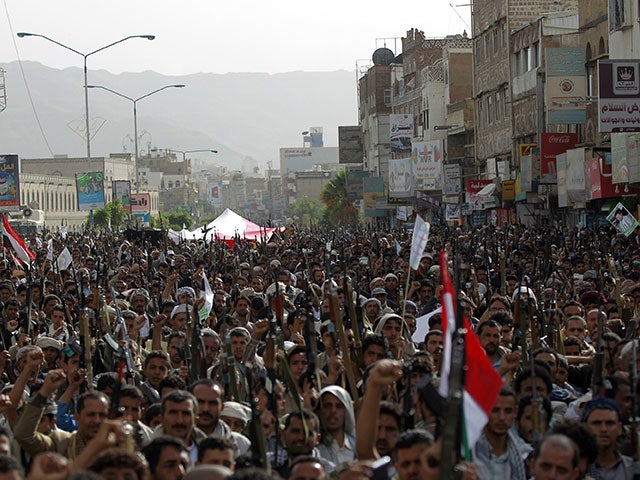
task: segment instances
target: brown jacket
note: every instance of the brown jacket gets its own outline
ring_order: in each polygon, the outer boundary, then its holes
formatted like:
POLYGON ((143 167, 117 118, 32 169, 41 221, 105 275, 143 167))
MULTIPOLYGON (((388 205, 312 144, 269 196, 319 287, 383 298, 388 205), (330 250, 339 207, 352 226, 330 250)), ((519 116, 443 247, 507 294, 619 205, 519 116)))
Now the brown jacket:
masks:
POLYGON ((72 461, 74 460, 84 447, 85 443, 77 433, 77 431, 72 433, 60 430, 52 430, 48 436, 36 431, 44 410, 44 403, 41 395, 36 395, 35 399, 25 404, 23 412, 15 426, 14 433, 15 439, 24 451, 33 457, 42 452, 56 452, 63 455, 72 461))

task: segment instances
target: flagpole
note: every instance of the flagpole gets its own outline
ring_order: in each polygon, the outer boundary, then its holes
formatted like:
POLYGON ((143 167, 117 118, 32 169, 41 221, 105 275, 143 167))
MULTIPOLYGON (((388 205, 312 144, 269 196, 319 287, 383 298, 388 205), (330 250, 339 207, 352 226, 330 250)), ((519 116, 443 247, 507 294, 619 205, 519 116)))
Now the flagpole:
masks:
MULTIPOLYGON (((448 373, 448 393, 441 454, 440 480, 453 479, 462 479, 462 470, 454 468, 460 461, 461 446, 463 445, 464 419, 463 400, 465 385, 465 344, 467 331, 464 326, 463 313, 460 307, 457 286, 452 285, 448 270, 447 253, 441 252, 440 257, 441 279, 444 288, 443 295, 443 310, 445 314, 443 320, 451 340, 449 348, 444 350, 443 355, 448 354, 450 359, 448 372, 443 369, 443 374, 448 373)), ((456 265, 453 277, 458 278, 456 265)))

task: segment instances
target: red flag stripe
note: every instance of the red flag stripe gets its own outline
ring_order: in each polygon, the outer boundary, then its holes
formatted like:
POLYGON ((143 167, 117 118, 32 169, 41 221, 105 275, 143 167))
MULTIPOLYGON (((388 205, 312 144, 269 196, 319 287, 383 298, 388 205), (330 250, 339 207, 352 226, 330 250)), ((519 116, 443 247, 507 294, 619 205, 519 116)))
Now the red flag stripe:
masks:
POLYGON ((17 234, 8 221, 4 212, 2 215, 2 226, 4 234, 8 239, 20 260, 27 264, 36 259, 36 255, 26 245, 23 239, 17 234))

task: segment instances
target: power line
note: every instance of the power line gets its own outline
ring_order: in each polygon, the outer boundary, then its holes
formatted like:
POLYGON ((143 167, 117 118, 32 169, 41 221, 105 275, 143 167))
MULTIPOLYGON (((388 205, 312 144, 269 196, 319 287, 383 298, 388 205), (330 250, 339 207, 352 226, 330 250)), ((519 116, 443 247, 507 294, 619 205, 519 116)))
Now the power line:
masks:
POLYGON ((23 80, 34 115, 42 137, 50 153, 53 158, 54 154, 45 133, 37 112, 23 66, 18 49, 16 40, 16 36, 13 29, 7 4, 6 0, 3 0, 4 7, 12 38, 14 47, 18 61, 23 80))

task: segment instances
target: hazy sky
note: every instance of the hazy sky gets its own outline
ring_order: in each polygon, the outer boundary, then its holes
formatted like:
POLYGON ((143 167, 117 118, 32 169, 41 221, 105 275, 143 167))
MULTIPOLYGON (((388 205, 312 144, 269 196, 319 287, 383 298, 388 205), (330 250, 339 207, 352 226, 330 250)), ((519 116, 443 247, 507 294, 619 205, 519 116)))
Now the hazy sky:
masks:
MULTIPOLYGON (((16 38, 15 33, 23 31, 45 35, 86 54, 130 34, 155 34, 156 40, 133 39, 88 58, 89 69, 105 69, 113 73, 151 70, 165 74, 178 75, 200 72, 268 72, 353 70, 358 60, 369 59, 374 49, 383 45, 383 38, 388 38, 387 46, 394 50, 394 38, 401 38, 411 26, 423 30, 428 38, 470 31, 470 6, 451 7, 449 0, 406 0, 399 2, 372 0, 324 0, 320 2, 307 2, 294 0, 172 0, 143 1, 139 0, 1 0, 0 5, 0 62, 10 62, 19 59, 36 61, 55 68, 79 67, 83 58, 38 38, 16 38)), ((451 5, 470 4, 468 0, 452 0, 451 5)), ((398 40, 396 53, 400 53, 401 46, 398 40)))

